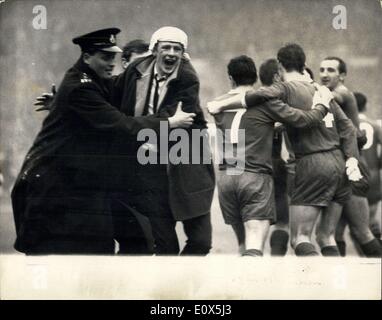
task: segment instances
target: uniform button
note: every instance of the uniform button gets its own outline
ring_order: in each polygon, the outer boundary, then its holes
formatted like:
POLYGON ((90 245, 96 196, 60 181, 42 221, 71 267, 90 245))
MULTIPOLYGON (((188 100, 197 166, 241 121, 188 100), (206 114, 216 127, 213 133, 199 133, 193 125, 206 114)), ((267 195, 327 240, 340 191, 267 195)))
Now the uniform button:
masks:
POLYGON ((36 174, 36 178, 39 178, 41 176, 38 174, 36 174))

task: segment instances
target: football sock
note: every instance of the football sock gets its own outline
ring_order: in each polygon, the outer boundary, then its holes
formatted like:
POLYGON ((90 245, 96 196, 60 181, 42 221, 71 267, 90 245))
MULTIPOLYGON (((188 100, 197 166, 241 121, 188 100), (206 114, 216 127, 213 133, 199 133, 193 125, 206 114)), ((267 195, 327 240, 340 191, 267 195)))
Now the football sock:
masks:
POLYGON ((263 256, 263 255, 262 251, 255 249, 247 249, 247 251, 246 249, 242 255, 243 256, 261 257, 263 256))
POLYGON ((341 256, 343 257, 346 256, 346 242, 344 241, 336 241, 337 247, 341 256))
POLYGON ((365 255, 362 248, 361 247, 359 242, 355 236, 354 233, 350 232, 350 237, 353 243, 355 249, 359 256, 361 256, 361 257, 365 255))
POLYGON ((271 239, 270 238, 271 254, 273 256, 283 256, 286 254, 288 247, 289 233, 283 230, 276 230, 272 232, 271 239))
POLYGON ((382 257, 382 248, 380 242, 377 240, 379 239, 374 239, 369 242, 361 245, 362 250, 366 256, 367 257, 382 257))
POLYGON ((340 253, 337 247, 338 246, 324 246, 326 247, 322 247, 321 250, 322 255, 328 257, 340 256, 340 253))
POLYGON ((295 251, 296 256, 317 256, 318 254, 313 244, 306 242, 302 242, 296 246, 295 251))

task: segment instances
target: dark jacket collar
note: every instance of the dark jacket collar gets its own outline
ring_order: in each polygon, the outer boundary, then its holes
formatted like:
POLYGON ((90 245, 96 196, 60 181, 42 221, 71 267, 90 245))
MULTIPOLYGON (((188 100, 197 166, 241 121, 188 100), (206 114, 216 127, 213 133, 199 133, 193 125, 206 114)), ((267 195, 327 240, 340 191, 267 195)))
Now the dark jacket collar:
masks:
POLYGON ((80 59, 75 63, 73 67, 79 71, 79 72, 84 73, 93 80, 102 86, 105 86, 106 82, 105 84, 106 81, 100 78, 96 73, 96 72, 91 69, 88 65, 83 62, 82 58, 78 58, 80 59))

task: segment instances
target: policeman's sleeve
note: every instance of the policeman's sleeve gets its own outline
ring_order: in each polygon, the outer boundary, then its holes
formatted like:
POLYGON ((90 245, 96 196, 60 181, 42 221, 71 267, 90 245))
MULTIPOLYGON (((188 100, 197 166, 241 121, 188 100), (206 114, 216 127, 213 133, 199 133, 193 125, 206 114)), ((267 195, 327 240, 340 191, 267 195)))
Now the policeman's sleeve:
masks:
POLYGON ((145 117, 133 117, 127 116, 109 103, 104 98, 92 83, 88 83, 76 88, 70 93, 68 106, 71 112, 75 113, 91 127, 99 130, 108 131, 123 132, 128 134, 135 135, 142 129, 149 128, 159 132, 160 120, 167 121, 165 118, 159 118, 154 115, 145 117))
POLYGON ((357 131, 351 120, 350 120, 335 101, 330 103, 331 110, 333 113, 336 127, 338 132, 341 139, 341 148, 344 153, 346 158, 354 157, 358 159, 359 158, 359 154, 357 142, 357 131))
POLYGON ((320 123, 327 113, 327 109, 321 105, 317 105, 316 108, 306 111, 291 107, 287 104, 278 99, 274 99, 266 104, 267 108, 272 118, 276 121, 284 123, 293 127, 299 128, 310 127, 316 125, 320 123))
POLYGON ((248 108, 261 104, 268 100, 272 99, 276 99, 285 100, 286 92, 287 88, 286 87, 283 83, 275 83, 270 86, 265 87, 261 87, 257 90, 252 90, 247 92, 245 98, 245 103, 248 108))

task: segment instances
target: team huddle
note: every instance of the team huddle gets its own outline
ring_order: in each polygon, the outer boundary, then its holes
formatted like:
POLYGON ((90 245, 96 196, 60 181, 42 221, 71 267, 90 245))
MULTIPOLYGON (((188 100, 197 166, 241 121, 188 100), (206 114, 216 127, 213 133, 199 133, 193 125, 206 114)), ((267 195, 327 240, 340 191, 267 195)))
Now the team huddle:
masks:
MULTIPOLYGON (((240 249, 244 255, 261 256, 271 223, 277 224, 270 238, 271 255, 286 255, 288 239, 297 256, 315 256, 319 254, 312 242, 312 234, 315 228, 317 241, 323 256, 345 256, 346 244, 344 240, 344 227, 347 222, 361 255, 369 257, 381 257, 380 228, 376 214, 376 203, 381 199, 380 172, 381 159, 375 148, 373 152, 373 160, 366 161, 363 153, 371 146, 370 142, 374 140, 374 148, 382 141, 381 128, 369 122, 369 133, 362 132, 355 97, 343 84, 347 66, 339 57, 327 57, 321 62, 320 72, 321 82, 334 94, 328 112, 304 122, 288 114, 284 104, 303 110, 310 110, 314 96, 313 73, 305 69, 305 55, 301 47, 296 44, 290 44, 278 50, 277 59, 269 59, 262 64, 259 71, 262 87, 256 91, 251 88, 256 81, 256 69, 253 60, 245 56, 233 58, 228 66, 228 72, 233 88, 226 97, 221 97, 208 104, 209 112, 215 115, 217 127, 233 128, 236 110, 246 110, 241 116, 240 128, 245 129, 245 144, 246 158, 244 175, 230 176, 221 168, 218 184, 220 206, 226 223, 231 224, 237 237, 240 249), (273 128, 276 122, 284 123, 282 127, 273 128), (371 139, 371 125, 374 133, 371 139)), ((359 92, 356 96, 361 112, 367 100, 359 92)), ((226 138, 226 144, 232 143, 226 138)))
MULTIPOLYGON (((15 248, 27 254, 115 254, 117 241, 119 254, 194 255, 207 255, 212 247, 211 205, 215 186, 214 164, 202 160, 213 158, 208 143, 207 123, 199 101, 199 79, 187 53, 188 38, 184 31, 174 27, 163 27, 153 33, 149 45, 141 40, 130 41, 122 51, 116 44, 117 28, 99 30, 73 39, 73 43, 81 47, 81 56, 74 66, 68 70, 57 92, 38 98, 38 105, 48 112, 41 129, 27 155, 12 192, 12 200, 17 236, 15 248), (142 129, 150 129, 162 136, 161 129, 165 122, 171 137, 186 135, 191 142, 191 147, 186 147, 187 161, 163 163, 159 151, 175 145, 176 139, 160 140, 155 144, 137 139, 142 129), (185 247, 181 251, 175 228, 177 221, 182 222, 187 239, 185 247), (137 159, 137 150, 146 150, 159 161, 142 165, 137 159), (112 75, 117 52, 122 52, 123 73, 116 76, 112 75)), ((232 58, 227 67, 232 90, 208 103, 206 110, 215 118, 216 130, 222 131, 223 141, 219 154, 223 157, 217 172, 217 186, 219 202, 225 223, 231 225, 237 238, 240 254, 245 257, 262 257, 271 224, 275 226, 270 237, 271 254, 278 257, 286 254, 289 242, 297 256, 319 256, 312 238, 313 230, 323 256, 343 256, 347 253, 344 232, 347 224, 360 256, 382 257, 381 226, 377 214, 377 206, 382 197, 380 181, 382 128, 364 116, 367 98, 361 93, 354 94, 345 87, 346 65, 339 57, 326 57, 320 65, 321 86, 313 81, 313 73, 307 66, 303 49, 298 44, 288 44, 278 50, 276 59, 269 59, 261 64, 258 75, 255 63, 250 57, 244 55, 232 58), (253 90, 259 76, 262 86, 257 90, 253 90)))

